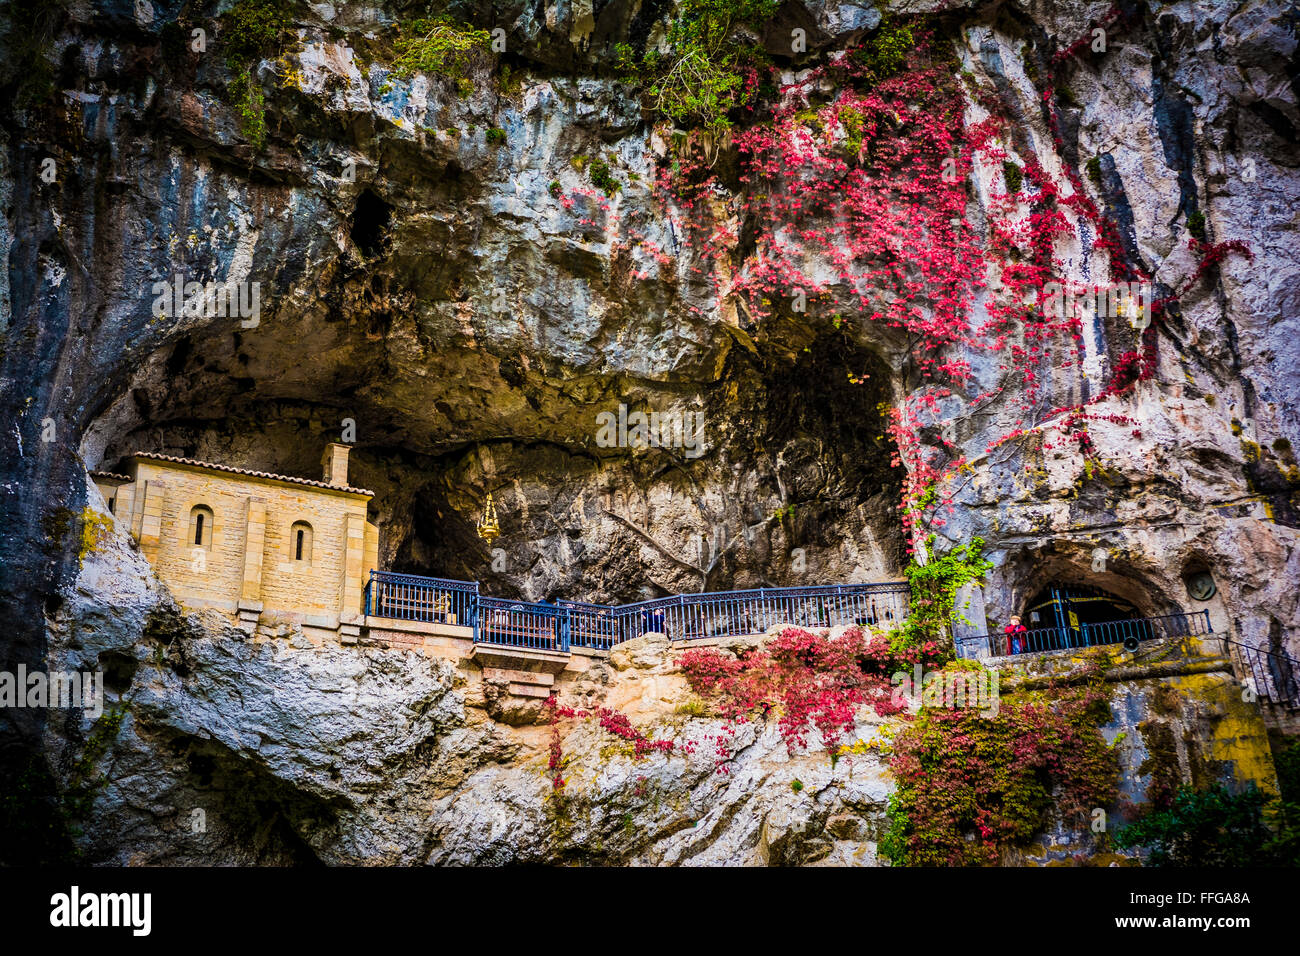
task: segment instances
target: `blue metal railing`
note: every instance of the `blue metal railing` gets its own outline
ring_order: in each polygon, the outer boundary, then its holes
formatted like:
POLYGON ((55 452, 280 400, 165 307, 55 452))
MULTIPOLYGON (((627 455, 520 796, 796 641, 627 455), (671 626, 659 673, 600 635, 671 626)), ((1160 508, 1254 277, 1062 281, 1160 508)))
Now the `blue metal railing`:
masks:
POLYGON ((1291 710, 1300 709, 1300 662, 1278 650, 1270 650, 1241 643, 1224 637, 1225 651, 1230 654, 1234 648, 1241 667, 1259 699, 1284 706, 1291 710))
POLYGON ((370 616, 467 626, 472 624, 479 594, 479 583, 372 570, 365 589, 364 601, 365 613, 370 616))
POLYGON ((616 615, 617 609, 611 606, 574 601, 559 601, 558 606, 567 612, 570 624, 570 640, 572 646, 607 650, 619 641, 619 627, 616 615))
POLYGON ((957 638, 958 657, 1000 656, 1116 644, 1134 638, 1141 641, 1163 638, 1207 635, 1212 633, 1208 611, 1200 611, 1189 614, 1180 613, 1107 622, 1081 624, 1076 627, 1050 627, 1033 629, 1010 635, 1005 633, 973 635, 957 638), (1019 651, 1012 645, 1019 641, 1019 651))
POLYGON ((571 609, 556 605, 518 601, 479 595, 478 611, 474 619, 474 639, 476 643, 496 644, 568 653, 571 643, 571 609))
POLYGON ((775 624, 810 627, 825 627, 856 624, 886 628, 907 619, 909 589, 907 583, 884 583, 791 588, 756 589, 671 596, 614 608, 619 627, 619 641, 629 640, 656 630, 676 640, 742 636, 762 633, 775 624))
POLYGON ((885 629, 907 618, 909 589, 905 582, 834 585, 798 588, 769 588, 670 596, 623 606, 614 606, 568 600, 548 604, 489 597, 480 593, 478 583, 372 570, 365 591, 365 611, 370 616, 471 626, 475 641, 566 651, 573 647, 605 649, 655 630, 677 640, 761 634, 775 624, 814 627, 857 624, 885 629))

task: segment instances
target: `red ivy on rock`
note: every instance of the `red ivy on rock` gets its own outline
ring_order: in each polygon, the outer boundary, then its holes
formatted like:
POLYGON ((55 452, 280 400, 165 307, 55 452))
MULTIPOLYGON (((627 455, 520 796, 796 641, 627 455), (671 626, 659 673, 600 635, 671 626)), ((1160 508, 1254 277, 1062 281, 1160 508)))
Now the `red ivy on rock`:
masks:
MULTIPOLYGON (((1087 407, 1125 394, 1157 372, 1159 324, 1166 309, 1230 253, 1250 254, 1244 243, 1192 244, 1201 262, 1182 290, 1151 304, 1151 324, 1141 333, 1138 347, 1121 355, 1091 400, 1043 415, 1041 397, 1054 369, 1079 365, 1084 356, 1084 330, 1077 315, 1049 315, 1047 285, 1062 280, 1062 245, 1084 239, 1084 256, 1100 251, 1112 282, 1151 281, 1129 258, 1117 224, 1098 209, 1074 167, 1060 161, 1051 173, 1033 156, 1020 158, 1024 186, 986 197, 987 221, 979 234, 966 217, 971 175, 996 179, 1011 156, 1003 105, 987 91, 965 89, 955 76, 952 62, 919 19, 910 26, 915 43, 904 72, 878 82, 850 51, 781 88, 769 119, 733 133, 730 143, 739 160, 737 194, 719 181, 714 160, 688 148, 660 167, 656 187, 672 222, 682 227, 695 258, 681 270, 687 279, 710 288, 716 309, 734 301, 737 313, 753 323, 798 307, 832 316, 838 329, 847 316, 895 329, 914 383, 888 417, 888 431, 896 444, 895 465, 906 469, 901 506, 911 548, 945 520, 955 493, 951 480, 967 463, 950 441, 922 437, 955 419, 954 398, 973 406, 1005 393, 1015 414, 1012 426, 988 450, 1029 430, 1054 429, 1086 456, 1094 450, 1079 413, 1087 407), (1002 381, 986 393, 968 396, 972 371, 966 353, 996 354, 1002 381), (972 328, 971 315, 982 305, 983 320, 972 328), (743 258, 738 254, 742 230, 747 236, 743 258)), ((1094 27, 1116 31, 1129 21, 1117 3, 1085 33, 1050 57, 1051 69, 1068 69, 1092 40, 1094 27)), ((629 249, 640 254, 635 279, 656 279, 678 261, 634 231, 629 249)), ((1059 157, 1064 151, 1055 78, 1049 75, 1042 93, 1043 112, 1059 157)))
POLYGON ((1063 823, 1085 826, 1092 808, 1109 806, 1117 799, 1118 759, 1099 731, 1112 714, 1102 691, 1088 686, 1054 701, 1001 699, 998 715, 990 719, 972 710, 930 708, 893 740, 890 767, 898 785, 889 805, 890 829, 881 844, 882 852, 897 865, 998 865, 1006 848, 1026 844, 1055 811, 1063 823))
MULTIPOLYGON (((780 733, 790 754, 807 747, 809 730, 817 730, 822 747, 834 757, 842 740, 854 727, 858 708, 869 705, 882 717, 901 712, 906 708, 893 700, 891 674, 915 664, 942 661, 945 652, 934 642, 895 652, 884 635, 869 636, 859 628, 851 628, 834 638, 790 626, 763 646, 734 657, 712 648, 689 649, 681 656, 680 665, 694 692, 715 702, 728 722, 723 734, 734 734, 733 724, 776 714, 780 733)), ((723 763, 729 755, 719 737, 719 771, 726 772, 723 763)))
MULTIPOLYGON (((560 726, 560 718, 579 719, 595 718, 603 730, 631 744, 635 761, 655 752, 672 753, 678 745, 674 740, 657 740, 647 736, 633 726, 627 716, 617 709, 602 707, 589 711, 560 705, 553 693, 544 704, 551 732, 548 761, 548 770, 552 772, 552 785, 555 792, 563 789, 566 784, 561 772, 563 767, 564 758, 560 726)), ((693 752, 693 747, 688 743, 683 749, 687 752, 693 752)))

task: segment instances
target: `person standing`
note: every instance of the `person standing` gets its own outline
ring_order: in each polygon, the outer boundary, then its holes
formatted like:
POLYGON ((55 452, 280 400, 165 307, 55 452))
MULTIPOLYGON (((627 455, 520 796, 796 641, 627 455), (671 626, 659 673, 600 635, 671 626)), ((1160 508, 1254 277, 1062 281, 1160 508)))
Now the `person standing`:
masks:
POLYGON ((1006 636, 1007 654, 1019 654, 1028 650, 1027 643, 1027 638, 1022 636, 1026 634, 1027 628, 1022 624, 1020 616, 1011 616, 1010 622, 1004 630, 1006 636))

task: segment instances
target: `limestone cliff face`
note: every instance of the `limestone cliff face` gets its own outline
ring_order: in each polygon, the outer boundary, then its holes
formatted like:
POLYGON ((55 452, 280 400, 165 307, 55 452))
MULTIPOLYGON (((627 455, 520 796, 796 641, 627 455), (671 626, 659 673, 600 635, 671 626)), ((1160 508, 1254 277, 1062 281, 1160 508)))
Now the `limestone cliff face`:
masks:
MULTIPOLYGON (((45 745, 65 787, 91 796, 77 822, 82 860, 118 864, 377 864, 878 865, 893 779, 885 763, 891 738, 906 722, 862 709, 844 742, 852 749, 834 761, 818 744, 791 752, 773 717, 738 723, 720 718, 712 705, 692 693, 666 638, 641 637, 565 672, 557 686, 559 704, 591 713, 612 707, 649 739, 674 743, 671 751, 642 755, 591 717, 550 722, 486 682, 478 664, 378 646, 346 647, 315 644, 293 626, 263 626, 252 637, 215 615, 186 617, 169 604, 137 550, 117 534, 87 558, 64 614, 52 628, 51 669, 108 672, 110 709, 98 725, 70 711, 45 729, 45 745), (83 756, 106 724, 113 730, 89 765, 83 756), (552 742, 560 744, 562 765, 551 769, 552 742)), ((1215 645, 1181 648, 1160 642, 1139 656, 1115 654, 1107 691, 1113 716, 1103 732, 1120 757, 1123 802, 1111 809, 1114 824, 1156 784, 1222 779, 1276 789, 1265 726, 1215 645)), ((1033 845, 1007 855, 1006 864, 1131 862, 1100 846, 1097 835, 1073 821, 1054 821, 1033 845)), ((1095 648, 1069 659, 1022 661, 1004 671, 1006 689, 1066 679, 1078 664, 1105 660, 1107 649, 1095 648)))
MULTIPOLYGON (((47 727, 46 745, 73 785, 92 782, 96 799, 82 824, 85 860, 129 864, 297 863, 501 865, 511 863, 790 864, 814 861, 873 864, 890 783, 875 752, 831 762, 824 752, 791 756, 773 724, 733 725, 684 706, 692 698, 665 641, 632 641, 561 686, 566 706, 615 707, 651 736, 679 743, 674 752, 635 759, 625 744, 588 719, 562 722, 565 788, 556 792, 548 765, 551 729, 545 722, 519 726, 495 705, 477 667, 380 647, 315 646, 292 627, 261 630, 255 640, 217 617, 185 618, 167 605, 139 553, 117 538, 88 559, 71 599, 65 624, 54 628, 55 668, 71 670, 111 666, 110 705, 126 714, 105 757, 84 779, 75 774, 89 724, 72 715, 47 727), (719 773, 717 736, 736 754, 719 773)), ((855 730, 860 740, 878 740, 882 720, 865 714, 855 730)))
MULTIPOLYGON (((112 700, 129 703, 83 843, 93 859, 185 860, 795 862, 847 844, 867 858, 887 786, 875 761, 802 763, 758 730, 730 776, 716 775, 707 749, 638 766, 597 759, 604 740, 584 724, 566 744, 599 799, 558 814, 543 772, 547 728, 510 729, 493 720, 457 668, 391 650, 295 647, 292 633, 246 641, 215 620, 182 617, 123 537, 88 556, 78 544, 83 507, 102 508, 84 474, 139 449, 314 477, 321 446, 354 422, 353 481, 375 490, 385 565, 481 581, 490 593, 623 600, 681 591, 897 577, 905 559, 898 474, 876 405, 924 392, 899 334, 865 322, 842 333, 797 316, 757 326, 711 290, 717 262, 683 238, 690 211, 663 204, 650 187, 672 147, 644 120, 637 95, 611 76, 612 43, 645 43, 665 4, 468 5, 458 14, 506 29, 515 83, 484 69, 460 92, 453 77, 395 77, 377 39, 410 4, 302 7, 283 57, 255 67, 266 93, 266 146, 254 150, 241 133, 222 53, 188 54, 163 35, 179 4, 156 4, 149 23, 126 0, 74 1, 0 23, 7 105, 0 126, 0 496, 0 585, 11 635, 5 661, 110 667, 112 700), (608 449, 596 444, 596 415, 622 405, 704 414, 704 451, 608 449), (260 322, 154 315, 153 284, 175 277, 260 282, 260 322), (502 507, 504 563, 473 536, 473 517, 490 490, 502 507), (53 98, 38 105, 20 95, 32 40, 53 73, 53 98), (605 156, 623 187, 608 201, 593 191, 581 158, 605 156), (208 842, 189 833, 181 813, 208 806, 208 842)), ((1024 415, 1005 400, 951 403, 955 443, 972 465, 938 545, 982 535, 998 565, 983 594, 990 622, 1001 622, 1052 580, 1087 581, 1127 598, 1147 614, 1209 607, 1216 626, 1246 643, 1298 651, 1297 315, 1296 18, 1286 2, 1130 3, 1105 55, 1058 67, 1058 147, 1041 100, 1049 62, 1108 13, 1109 2, 971 2, 949 4, 934 22, 965 83, 1014 119, 1013 155, 1049 170, 1098 164, 1081 182, 1119 228, 1127 256, 1172 290, 1195 271, 1187 217, 1201 214, 1207 241, 1245 240, 1255 258, 1228 258, 1160 324, 1156 375, 1092 410, 1142 423, 1091 422, 1101 473, 1032 437, 985 451, 1024 415), (1219 588, 1208 605, 1191 599, 1184 578, 1208 568, 1219 588)), ((886 14, 935 10, 938 2, 826 3, 786 3, 762 40, 789 76, 867 35, 886 14), (780 52, 793 26, 807 29, 811 61, 780 52)), ((1094 397, 1134 338, 1122 322, 1085 329, 1085 361, 1052 370, 1038 414, 1094 397)), ((6 730, 48 746, 59 785, 68 785, 89 726, 71 717, 5 713, 6 730)), ((675 714, 679 677, 654 690, 616 689, 662 675, 600 666, 601 692, 645 701, 637 719, 715 727, 675 714)), ((1076 220, 1077 246, 1060 250, 1066 278, 1088 279, 1095 236, 1076 220)), ((972 351, 969 399, 1009 383, 993 357, 972 351)), ((986 222, 993 187, 986 170, 973 176, 968 219, 986 222)), ((710 201, 721 220, 745 190, 737 182, 710 201)), ((738 238, 727 269, 751 269, 755 251, 738 238)), ((215 7, 184 9, 187 21, 211 23, 215 7)))

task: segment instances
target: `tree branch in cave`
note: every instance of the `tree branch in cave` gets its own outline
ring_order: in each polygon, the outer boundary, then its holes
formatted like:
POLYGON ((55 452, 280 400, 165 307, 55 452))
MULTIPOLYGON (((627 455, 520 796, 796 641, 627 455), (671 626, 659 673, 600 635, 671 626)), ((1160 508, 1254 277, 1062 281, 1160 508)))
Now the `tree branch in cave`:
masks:
POLYGON ((695 573, 699 573, 707 584, 708 571, 680 558, 667 547, 626 518, 606 509, 602 509, 602 513, 609 516, 622 524, 652 546, 672 562, 695 573))
MULTIPOLYGON (((740 538, 738 537, 733 539, 715 555, 704 572, 704 584, 702 590, 707 590, 709 578, 722 558, 739 542, 740 538)), ((755 527, 764 528, 772 523, 775 519, 775 515, 770 515, 755 526, 746 524, 745 533, 746 540, 750 537, 751 530, 755 527)))

